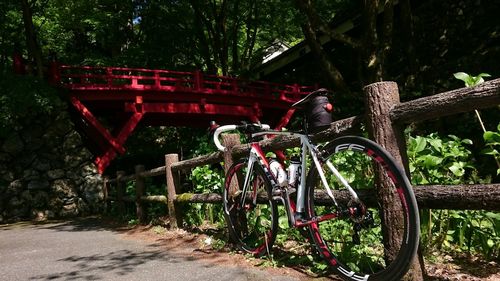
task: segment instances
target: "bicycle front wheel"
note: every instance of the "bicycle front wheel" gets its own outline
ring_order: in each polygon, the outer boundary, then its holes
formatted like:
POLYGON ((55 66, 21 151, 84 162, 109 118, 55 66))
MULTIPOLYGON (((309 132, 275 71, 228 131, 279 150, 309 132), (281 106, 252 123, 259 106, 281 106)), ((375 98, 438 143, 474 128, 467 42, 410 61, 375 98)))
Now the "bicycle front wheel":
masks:
POLYGON ((275 240, 276 236, 278 221, 277 217, 278 215, 276 203, 272 198, 272 187, 271 183, 265 174, 261 166, 256 164, 247 172, 247 160, 240 160, 232 165, 227 174, 223 194, 223 204, 224 216, 227 224, 230 237, 237 247, 243 251, 259 257, 269 252, 275 240), (248 173, 248 180, 245 189, 244 184, 246 174, 248 173))
POLYGON ((323 162, 322 169, 339 205, 337 209, 326 192, 317 170, 312 168, 307 177, 306 214, 316 222, 310 225, 309 230, 319 253, 336 273, 346 280, 399 280, 407 271, 416 252, 419 236, 419 220, 417 204, 410 184, 403 171, 386 151, 376 143, 360 137, 349 136, 336 139, 322 149, 323 162), (326 159, 333 165, 359 196, 359 200, 352 199, 344 186, 334 175, 332 168, 327 166, 326 159), (386 227, 390 226, 390 232, 386 227))

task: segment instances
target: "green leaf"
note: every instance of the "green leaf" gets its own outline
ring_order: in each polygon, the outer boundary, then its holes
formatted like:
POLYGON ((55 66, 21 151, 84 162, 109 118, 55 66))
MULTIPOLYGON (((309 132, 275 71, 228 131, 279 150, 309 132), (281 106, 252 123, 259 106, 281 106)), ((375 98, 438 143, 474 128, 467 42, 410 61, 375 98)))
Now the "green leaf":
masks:
POLYGON ((327 264, 323 263, 318 263, 320 264, 316 264, 316 268, 320 269, 318 270, 323 270, 327 269, 327 264))
POLYGON ((486 217, 498 220, 500 220, 500 213, 488 212, 485 215, 486 217))
POLYGON ((464 163, 462 162, 456 162, 451 166, 450 165, 449 169, 455 176, 460 177, 464 175, 465 171, 463 167, 464 167, 464 163))
POLYGON ((473 144, 472 140, 468 139, 463 139, 462 142, 463 143, 471 145, 473 144))
POLYGON ((454 77, 459 80, 464 81, 466 87, 470 87, 475 86, 484 82, 483 76, 484 77, 488 77, 492 76, 486 73, 482 73, 476 76, 472 76, 464 72, 456 72, 458 73, 454 73, 454 77))
POLYGON ((280 216, 278 220, 279 225, 281 229, 287 229, 288 227, 288 221, 287 217, 281 216, 280 216))
POLYGON ((494 246, 495 244, 493 240, 489 239, 488 238, 487 243, 488 247, 490 248, 494 246))
POLYGON ((416 142, 415 151, 416 153, 420 152, 424 150, 427 144, 427 140, 425 138, 418 136, 417 136, 415 140, 416 142))
POLYGON ((491 75, 487 73, 481 73, 476 77, 491 77, 491 75))
POLYGON ((430 145, 435 149, 438 151, 442 151, 442 146, 443 148, 442 141, 441 139, 432 139, 430 140, 429 141, 430 145))
POLYGON ((491 155, 498 155, 500 154, 496 149, 490 148, 486 148, 480 152, 482 152, 482 154, 491 155))
POLYGON ((454 212, 449 215, 453 218, 458 219, 462 219, 463 217, 460 213, 454 212))
POLYGON ((433 167, 438 165, 441 164, 443 159, 439 157, 431 155, 426 155, 424 158, 424 166, 428 167, 433 167))
POLYGON ((486 131, 483 135, 484 140, 488 142, 500 142, 500 133, 490 131, 486 131))
POLYGON ((458 72, 453 74, 456 79, 464 81, 466 84, 467 86, 467 81, 470 80, 470 75, 464 72, 458 72))

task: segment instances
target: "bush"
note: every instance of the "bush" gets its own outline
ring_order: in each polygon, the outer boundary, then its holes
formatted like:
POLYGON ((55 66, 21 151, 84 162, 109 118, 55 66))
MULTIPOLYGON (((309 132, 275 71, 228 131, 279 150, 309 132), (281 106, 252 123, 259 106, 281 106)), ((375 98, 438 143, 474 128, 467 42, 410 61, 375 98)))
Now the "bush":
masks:
POLYGON ((2 89, 2 95, 0 95, 0 137, 4 137, 13 129, 22 128, 23 124, 29 123, 40 114, 51 114, 63 108, 64 104, 58 96, 56 89, 51 87, 45 82, 30 76, 22 76, 5 73, 0 78, 0 89, 2 89))
MULTIPOLYGON (((421 210, 422 244, 427 253, 434 250, 444 250, 448 252, 467 252, 471 254, 480 253, 489 258, 497 257, 500 252, 500 216, 494 212, 478 211, 432 210, 421 210)), ((413 137, 408 134, 408 157, 411 175, 412 183, 416 185, 439 184, 451 185, 458 184, 489 183, 490 179, 480 179, 477 175, 477 170, 474 166, 475 162, 470 151, 467 147, 473 143, 468 139, 461 139, 455 136, 441 137, 434 133, 426 136, 413 137)))

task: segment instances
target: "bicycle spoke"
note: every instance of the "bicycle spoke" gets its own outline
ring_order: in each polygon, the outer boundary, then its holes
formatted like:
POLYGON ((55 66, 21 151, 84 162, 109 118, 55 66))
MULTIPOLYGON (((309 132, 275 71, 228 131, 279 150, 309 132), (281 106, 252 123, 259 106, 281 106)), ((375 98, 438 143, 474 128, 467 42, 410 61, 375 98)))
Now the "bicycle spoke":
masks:
MULTIPOLYGON (((237 185, 238 190, 230 190, 235 186, 226 185, 223 193, 225 216, 230 234, 237 247, 246 252, 259 256, 264 255, 268 250, 274 241, 276 235, 277 225, 277 211, 275 203, 271 199, 271 186, 260 167, 254 167, 251 172, 246 178, 247 187, 245 188, 241 185, 237 185), (267 200, 258 200, 260 194, 266 194, 267 200)), ((226 183, 236 182, 233 178, 235 174, 245 175, 247 165, 244 161, 240 161, 231 167, 226 178, 226 183)))
POLYGON ((326 147, 323 156, 330 161, 328 166, 324 164, 322 168, 325 173, 323 180, 315 169, 310 171, 307 182, 309 192, 307 199, 307 212, 310 219, 320 221, 309 226, 313 239, 320 253, 340 276, 347 280, 397 280, 405 273, 411 259, 415 252, 418 239, 418 215, 413 195, 408 182, 382 150, 375 143, 356 137, 343 137, 326 147), (399 211, 403 222, 397 236, 389 238, 399 242, 386 245, 387 239, 385 232, 383 219, 388 201, 377 200, 380 188, 378 183, 383 183, 394 201, 394 209, 399 211), (325 180, 330 187, 339 190, 344 190, 348 197, 337 198, 338 209, 331 204, 314 202, 315 194, 325 193, 325 180), (352 195, 363 194, 359 198, 352 195), (322 221, 322 217, 330 218, 322 221), (336 168, 331 169, 330 164, 336 168), (394 257, 389 253, 395 253, 394 257))

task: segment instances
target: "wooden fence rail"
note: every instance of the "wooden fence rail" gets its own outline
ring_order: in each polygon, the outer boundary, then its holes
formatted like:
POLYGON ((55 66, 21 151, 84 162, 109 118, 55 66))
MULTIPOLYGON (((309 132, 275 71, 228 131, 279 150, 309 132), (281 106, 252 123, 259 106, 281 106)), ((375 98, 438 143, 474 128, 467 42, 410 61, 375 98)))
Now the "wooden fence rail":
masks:
MULTIPOLYGON (((367 116, 356 116, 331 123, 330 128, 312 136, 315 141, 322 141, 359 131, 359 125, 367 119, 368 127, 375 141, 381 144, 403 164, 407 164, 406 149, 402 135, 402 129, 406 124, 459 113, 481 108, 492 107, 500 104, 500 79, 495 79, 475 87, 459 89, 399 104, 399 95, 396 84, 392 82, 382 82, 368 85, 365 89, 367 116)), ((204 194, 180 193, 180 172, 185 172, 199 166, 231 161, 240 157, 247 153, 249 148, 248 144, 236 144, 229 134, 222 139, 230 147, 229 154, 216 152, 179 162, 176 154, 165 155, 165 165, 146 171, 143 166, 137 166, 133 175, 125 175, 123 171, 117 172, 116 179, 105 180, 105 196, 107 201, 116 201, 119 211, 124 211, 124 202, 135 202, 138 220, 142 222, 145 217, 143 202, 159 202, 167 205, 171 224, 174 228, 182 224, 182 214, 179 205, 190 203, 207 203, 218 204, 222 202, 219 194, 208 193, 204 194), (166 176, 167 187, 163 195, 145 196, 144 177, 166 176), (136 196, 125 196, 125 185, 126 181, 135 181, 136 196), (115 196, 110 196, 111 193, 109 189, 112 184, 116 189, 115 196)), ((500 211, 500 184, 478 184, 474 185, 447 185, 413 186, 420 208, 470 210, 491 210, 500 211)), ((299 145, 299 138, 290 136, 281 136, 260 141, 264 150, 281 150, 299 145)), ((336 191, 335 195, 341 201, 346 195, 336 191)), ((316 201, 321 202, 324 195, 318 194, 316 201)), ((362 194, 368 197, 374 195, 362 194)))

